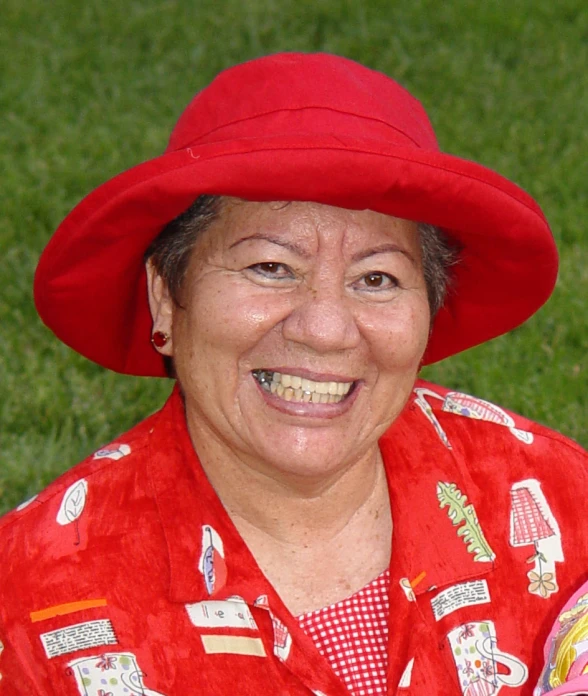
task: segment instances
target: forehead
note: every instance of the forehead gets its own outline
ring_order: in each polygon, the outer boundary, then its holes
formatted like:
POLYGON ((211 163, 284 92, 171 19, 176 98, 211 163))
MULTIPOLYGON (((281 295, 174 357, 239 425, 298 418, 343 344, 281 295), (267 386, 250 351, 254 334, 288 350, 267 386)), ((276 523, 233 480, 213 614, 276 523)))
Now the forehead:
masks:
POLYGON ((209 229, 208 243, 217 250, 229 248, 236 242, 244 238, 258 239, 273 237, 283 240, 294 239, 310 247, 330 245, 342 247, 343 251, 390 241, 402 244, 409 251, 419 253, 417 226, 415 222, 393 217, 369 210, 352 210, 311 202, 289 201, 255 202, 227 198, 224 202, 220 213, 209 229))

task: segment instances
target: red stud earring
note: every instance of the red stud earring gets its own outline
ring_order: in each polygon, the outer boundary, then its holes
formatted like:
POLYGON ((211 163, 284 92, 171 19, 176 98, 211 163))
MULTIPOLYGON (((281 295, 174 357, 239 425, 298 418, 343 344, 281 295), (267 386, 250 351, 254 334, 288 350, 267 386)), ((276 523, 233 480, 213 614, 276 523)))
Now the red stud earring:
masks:
POLYGON ((167 333, 160 331, 155 331, 152 335, 151 340, 152 344, 157 348, 161 348, 166 345, 170 337, 167 333))

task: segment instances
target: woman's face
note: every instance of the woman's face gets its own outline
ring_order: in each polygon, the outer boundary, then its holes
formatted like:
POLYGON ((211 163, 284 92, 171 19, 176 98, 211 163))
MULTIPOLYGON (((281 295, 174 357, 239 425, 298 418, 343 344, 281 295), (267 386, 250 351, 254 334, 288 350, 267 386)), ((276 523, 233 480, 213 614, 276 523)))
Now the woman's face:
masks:
POLYGON ((154 328, 172 334, 162 352, 173 356, 176 372, 185 396, 188 425, 197 450, 200 439, 208 438, 260 471, 270 475, 323 476, 345 469, 377 449, 377 439, 401 411, 410 395, 428 339, 430 318, 416 223, 369 211, 354 211, 313 203, 262 203, 228 200, 218 219, 200 237, 192 255, 181 294, 181 307, 173 303, 159 279, 151 277, 150 290, 154 328))

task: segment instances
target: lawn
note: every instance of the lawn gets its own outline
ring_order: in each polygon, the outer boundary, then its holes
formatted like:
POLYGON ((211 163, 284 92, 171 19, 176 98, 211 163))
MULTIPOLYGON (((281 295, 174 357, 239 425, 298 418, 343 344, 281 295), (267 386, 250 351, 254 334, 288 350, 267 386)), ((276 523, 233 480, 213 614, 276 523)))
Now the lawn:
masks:
POLYGON ((588 59, 588 9, 584 0, 518 0, 511 2, 469 0, 396 2, 379 0, 255 0, 136 1, 3 0, 0 40, 1 87, 0 170, 2 174, 2 214, 0 221, 0 383, 4 395, 0 407, 0 512, 30 495, 74 463, 158 407, 170 389, 169 381, 125 377, 104 371, 61 345, 37 318, 30 293, 38 255, 61 219, 92 188, 121 170, 162 152, 174 121, 191 96, 225 66, 277 50, 327 51, 345 55, 395 76, 425 103, 444 150, 484 163, 516 181, 538 199, 551 223, 562 257, 560 280, 552 300, 529 323, 504 337, 425 370, 425 377, 494 401, 555 428, 588 446, 588 278, 587 187, 588 93, 585 88, 588 59))

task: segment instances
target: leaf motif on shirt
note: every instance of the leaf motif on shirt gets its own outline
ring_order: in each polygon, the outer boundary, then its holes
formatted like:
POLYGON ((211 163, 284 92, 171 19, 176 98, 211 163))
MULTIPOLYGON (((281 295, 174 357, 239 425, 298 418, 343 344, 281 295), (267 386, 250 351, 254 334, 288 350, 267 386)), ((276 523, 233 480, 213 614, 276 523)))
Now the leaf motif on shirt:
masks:
POLYGON ((457 534, 461 537, 466 546, 468 552, 474 555, 474 561, 490 562, 496 557, 485 538, 477 518, 473 504, 467 504, 467 498, 454 483, 438 482, 437 487, 437 495, 441 509, 448 507, 447 513, 454 526, 458 526, 457 534))
POLYGON ((67 525, 77 520, 81 515, 85 507, 87 496, 88 485, 86 479, 81 479, 68 488, 64 496, 57 515, 56 521, 61 525, 67 525))

